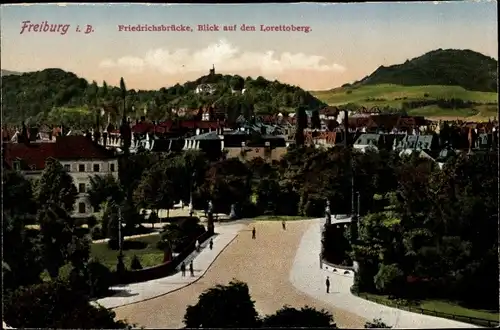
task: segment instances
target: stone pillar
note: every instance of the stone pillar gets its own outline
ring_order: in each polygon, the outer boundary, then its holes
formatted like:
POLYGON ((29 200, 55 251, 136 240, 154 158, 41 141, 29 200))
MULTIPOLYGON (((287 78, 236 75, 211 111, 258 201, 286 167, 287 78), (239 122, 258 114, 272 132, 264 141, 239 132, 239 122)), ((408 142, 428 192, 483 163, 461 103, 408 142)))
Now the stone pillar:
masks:
POLYGON ((207 214, 208 221, 207 222, 207 230, 210 234, 214 234, 214 227, 213 210, 213 206, 212 201, 209 201, 208 205, 207 214))

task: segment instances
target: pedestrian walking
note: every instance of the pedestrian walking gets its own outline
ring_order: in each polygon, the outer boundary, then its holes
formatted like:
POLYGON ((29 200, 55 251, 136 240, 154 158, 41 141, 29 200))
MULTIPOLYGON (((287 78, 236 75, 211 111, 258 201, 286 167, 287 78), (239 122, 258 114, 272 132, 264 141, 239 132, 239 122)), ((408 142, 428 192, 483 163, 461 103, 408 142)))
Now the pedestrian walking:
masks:
POLYGON ((282 220, 282 226, 283 230, 286 230, 286 224, 285 220, 282 220))
POLYGON ((181 264, 181 272, 183 278, 185 275, 186 270, 186 266, 184 262, 181 264))
POLYGON ((213 248, 213 240, 211 239, 209 243, 209 247, 211 251, 213 248))
POLYGON ((252 239, 256 239, 256 231, 255 227, 253 227, 252 232, 252 239))
POLYGON ((193 261, 191 261, 189 267, 190 273, 192 278, 194 276, 193 261))
POLYGON ((327 275, 326 282, 326 293, 329 293, 330 287, 330 281, 328 276, 327 275))

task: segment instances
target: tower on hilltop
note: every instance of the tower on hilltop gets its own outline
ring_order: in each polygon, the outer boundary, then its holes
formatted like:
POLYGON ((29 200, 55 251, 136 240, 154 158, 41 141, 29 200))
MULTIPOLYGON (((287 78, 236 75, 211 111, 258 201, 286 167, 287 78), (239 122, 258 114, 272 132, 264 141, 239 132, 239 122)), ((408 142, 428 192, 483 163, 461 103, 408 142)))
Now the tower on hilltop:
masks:
POLYGON ((209 73, 210 75, 211 76, 215 75, 215 67, 214 64, 212 70, 211 68, 209 73))

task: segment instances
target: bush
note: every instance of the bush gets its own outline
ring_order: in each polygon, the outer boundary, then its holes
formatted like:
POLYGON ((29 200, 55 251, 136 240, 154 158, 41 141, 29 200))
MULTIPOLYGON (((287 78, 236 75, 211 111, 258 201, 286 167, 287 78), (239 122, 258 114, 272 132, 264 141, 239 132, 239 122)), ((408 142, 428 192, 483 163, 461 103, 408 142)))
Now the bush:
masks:
POLYGON ((378 273, 374 276, 374 282, 376 287, 380 292, 388 294, 393 294, 398 292, 405 279, 403 271, 399 268, 397 264, 389 264, 391 265, 380 264, 378 273))
POLYGON ((97 220, 94 216, 90 216, 87 220, 87 224, 88 228, 92 228, 97 225, 97 220))
POLYGON ((274 314, 266 316, 263 320, 263 327, 321 327, 336 328, 332 314, 325 310, 319 310, 306 306, 299 310, 288 306, 284 306, 274 314))
POLYGON ((102 227, 99 225, 95 225, 91 230, 91 236, 93 240, 95 240, 104 239, 105 237, 104 232, 103 234, 102 227))
POLYGON ((119 248, 119 242, 117 238, 112 238, 107 241, 108 248, 112 250, 118 250, 119 248))
POLYGON ((373 321, 365 323, 364 328, 391 328, 393 327, 389 326, 383 322, 382 322, 380 318, 376 319, 373 319, 373 321))
POLYGON ((135 255, 134 255, 131 261, 130 269, 131 268, 133 270, 138 270, 143 269, 143 268, 138 257, 135 255))
POLYGON ((4 312, 3 316, 6 323, 15 328, 94 328, 99 329, 106 328, 110 329, 127 328, 127 324, 122 321, 114 321, 116 314, 103 307, 98 308, 91 305, 86 296, 74 290, 66 283, 59 281, 52 281, 36 285, 20 288, 13 292, 7 292, 4 298, 4 312))
POLYGON ((103 264, 96 260, 93 260, 88 263, 89 285, 92 289, 91 292, 91 296, 95 297, 99 297, 103 296, 108 292, 109 288, 112 284, 113 276, 111 270, 103 264))

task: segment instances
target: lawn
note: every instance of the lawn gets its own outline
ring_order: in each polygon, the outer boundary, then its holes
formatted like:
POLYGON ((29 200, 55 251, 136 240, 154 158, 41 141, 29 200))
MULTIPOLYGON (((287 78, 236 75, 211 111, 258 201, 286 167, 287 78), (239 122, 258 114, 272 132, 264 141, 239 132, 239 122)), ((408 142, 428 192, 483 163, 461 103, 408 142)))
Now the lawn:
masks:
POLYGON ((445 109, 440 107, 436 105, 427 106, 410 110, 408 112, 409 115, 419 116, 423 116, 431 118, 434 117, 468 117, 478 115, 479 111, 471 108, 453 109, 445 109))
MULTIPOLYGON (((163 263, 163 251, 156 248, 156 244, 160 239, 161 235, 152 235, 139 238, 132 239, 124 241, 124 264, 129 269, 133 255, 137 255, 143 268, 154 266, 163 263)), ((118 251, 109 249, 107 243, 93 243, 91 247, 91 257, 95 258, 108 267, 112 271, 116 270, 118 251)))
POLYGON ((284 216, 276 215, 278 216, 266 215, 262 215, 252 219, 259 221, 290 221, 303 220, 307 220, 312 219, 311 217, 297 216, 284 216))
POLYGON ((497 103, 498 94, 491 92, 484 92, 470 91, 458 86, 444 86, 440 85, 420 86, 405 86, 389 84, 379 84, 377 85, 368 85, 352 88, 347 87, 343 88, 338 88, 327 91, 312 91, 311 94, 329 105, 337 105, 349 103, 355 103, 370 107, 374 105, 383 106, 387 105, 399 107, 402 102, 406 101, 428 99, 444 99, 457 98, 466 101, 471 101, 483 103, 497 103), (385 99, 382 101, 369 101, 366 99, 385 99), (396 100, 394 99, 407 97, 405 100, 396 100), (423 94, 428 94, 427 98, 423 94))
MULTIPOLYGON (((458 315, 457 320, 465 322, 469 322, 468 320, 460 318, 459 316, 463 316, 489 320, 498 322, 500 317, 500 313, 484 310, 470 309, 459 305, 453 302, 437 300, 425 300, 418 302, 411 307, 421 308, 426 310, 458 315)), ((387 305, 394 306, 394 301, 387 298, 387 296, 371 294, 369 293, 363 293, 360 297, 370 300, 383 303, 387 305)))

